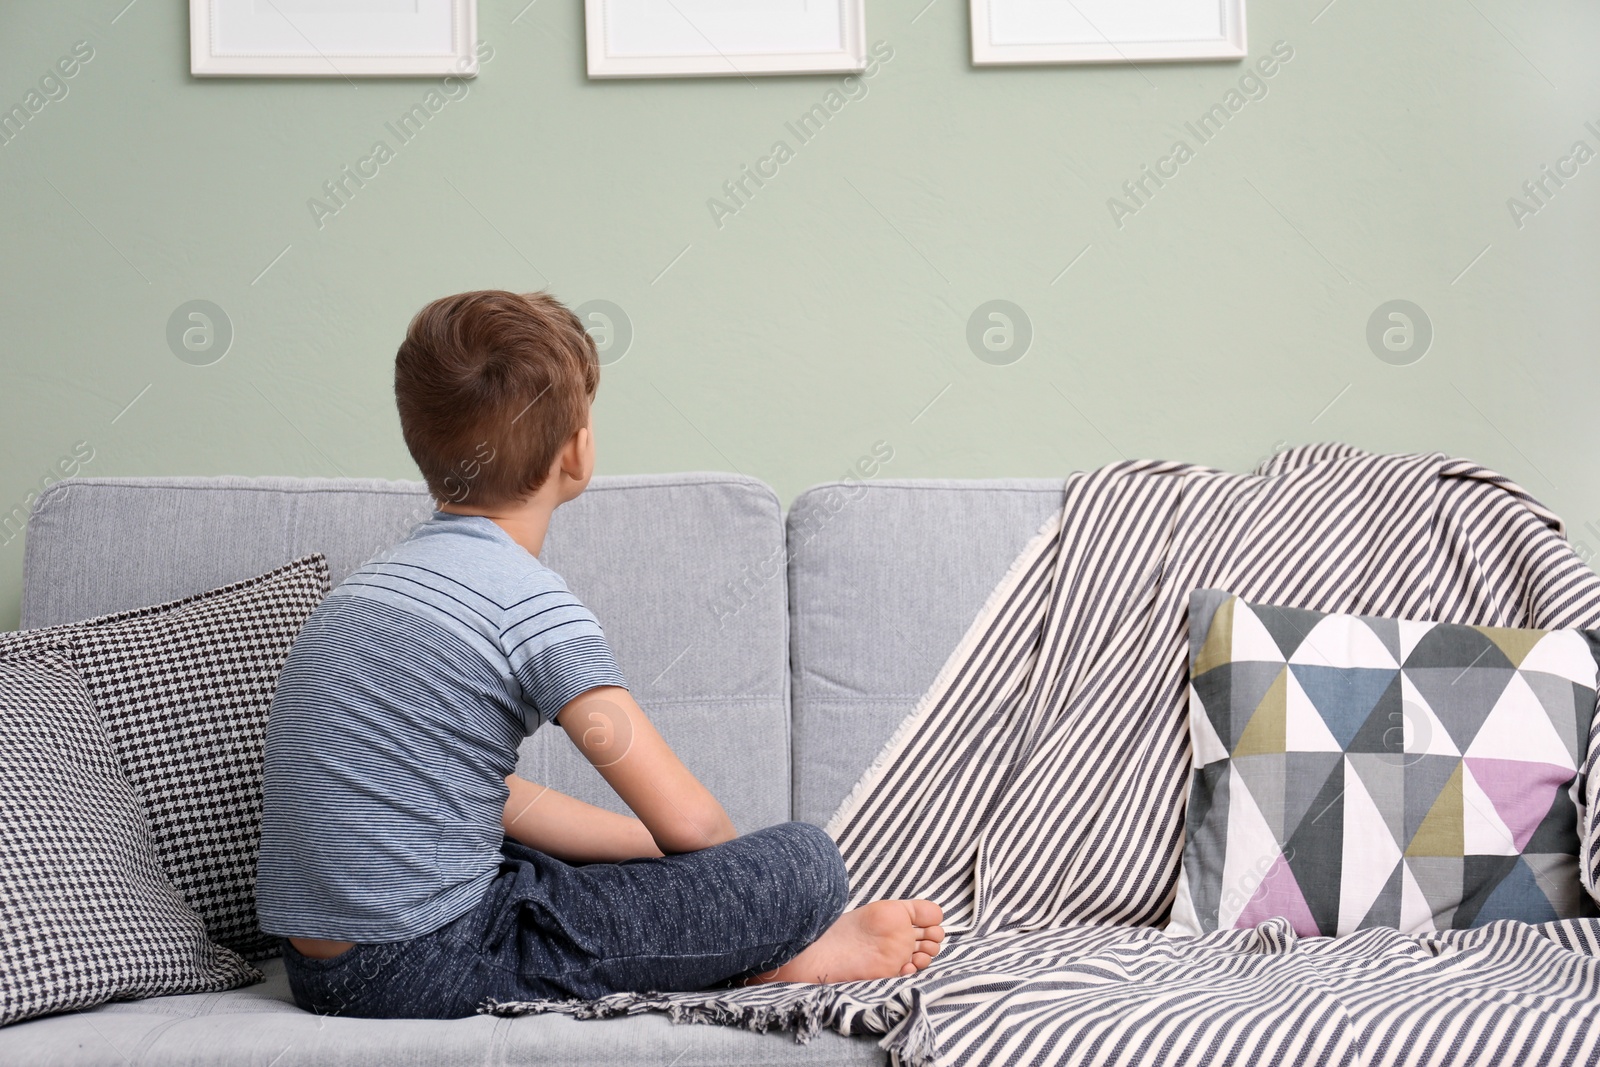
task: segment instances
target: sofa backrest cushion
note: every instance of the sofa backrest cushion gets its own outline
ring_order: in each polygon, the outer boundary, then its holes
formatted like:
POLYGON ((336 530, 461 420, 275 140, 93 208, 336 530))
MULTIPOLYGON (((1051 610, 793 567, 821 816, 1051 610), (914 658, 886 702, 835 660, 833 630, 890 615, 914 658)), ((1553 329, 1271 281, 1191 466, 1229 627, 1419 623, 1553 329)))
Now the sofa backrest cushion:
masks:
POLYGON ((881 480, 820 485, 795 498, 788 515, 795 818, 823 825, 929 685, 1019 551, 1063 501, 1062 479, 1008 479, 1004 480, 881 480))
MULTIPOLYGON (((778 498, 759 480, 722 473, 597 477, 587 492, 555 514, 542 557, 599 617, 635 696, 693 772, 718 796, 741 832, 785 820, 790 811, 786 588, 779 572, 770 581, 750 578, 783 557, 784 529, 778 498)), ((326 555, 335 584, 431 514, 432 504, 421 482, 350 479, 173 477, 71 479, 51 485, 38 500, 26 532, 22 626, 44 626, 156 603, 246 578, 313 551, 326 555)), ((585 800, 621 812, 620 802, 558 729, 540 730, 522 746, 519 774, 585 800)))

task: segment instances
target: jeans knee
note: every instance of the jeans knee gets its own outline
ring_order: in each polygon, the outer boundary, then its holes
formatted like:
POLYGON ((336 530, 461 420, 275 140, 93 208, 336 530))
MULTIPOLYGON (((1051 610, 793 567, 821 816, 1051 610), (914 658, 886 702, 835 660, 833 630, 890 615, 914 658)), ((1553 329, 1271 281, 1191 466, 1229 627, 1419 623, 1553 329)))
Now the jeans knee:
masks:
POLYGON ((802 857, 803 875, 796 880, 805 890, 807 908, 813 939, 827 929, 843 911, 849 895, 849 877, 843 860, 835 841, 820 828, 810 823, 790 822, 781 826, 791 845, 802 857))

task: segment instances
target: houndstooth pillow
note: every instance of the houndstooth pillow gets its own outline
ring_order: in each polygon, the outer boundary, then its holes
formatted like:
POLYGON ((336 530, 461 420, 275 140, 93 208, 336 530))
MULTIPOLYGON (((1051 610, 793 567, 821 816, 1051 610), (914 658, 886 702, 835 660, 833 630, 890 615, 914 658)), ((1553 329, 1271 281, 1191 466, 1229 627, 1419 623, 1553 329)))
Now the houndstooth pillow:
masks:
POLYGON ((204 921, 211 940, 252 960, 275 955, 279 940, 258 930, 253 889, 260 828, 262 763, 266 720, 277 677, 296 634, 330 587, 329 568, 322 554, 311 554, 257 577, 171 602, 70 624, 0 635, 0 651, 67 644, 127 778, 142 803, 163 868, 180 894, 204 921))
POLYGON ((235 953, 208 942, 203 922, 184 902, 161 869, 151 834, 135 795, 120 770, 84 684, 69 665, 67 650, 47 646, 0 655, 0 1025, 54 1012, 89 1007, 109 1000, 228 989, 263 977, 235 953))

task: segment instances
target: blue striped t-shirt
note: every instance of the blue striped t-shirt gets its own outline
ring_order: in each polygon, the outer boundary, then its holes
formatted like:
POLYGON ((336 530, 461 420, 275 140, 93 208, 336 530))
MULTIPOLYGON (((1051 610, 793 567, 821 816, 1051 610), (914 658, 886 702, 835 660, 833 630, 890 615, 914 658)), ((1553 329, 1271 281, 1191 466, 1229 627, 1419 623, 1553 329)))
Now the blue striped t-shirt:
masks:
POLYGON ((407 940, 436 930, 480 902, 499 865, 507 775, 515 770, 519 742, 573 698, 595 686, 625 684, 600 626, 559 577, 488 518, 436 512, 393 549, 355 571, 315 609, 295 641, 277 683, 267 725, 262 822, 256 893, 261 929, 275 935, 369 942, 407 940))

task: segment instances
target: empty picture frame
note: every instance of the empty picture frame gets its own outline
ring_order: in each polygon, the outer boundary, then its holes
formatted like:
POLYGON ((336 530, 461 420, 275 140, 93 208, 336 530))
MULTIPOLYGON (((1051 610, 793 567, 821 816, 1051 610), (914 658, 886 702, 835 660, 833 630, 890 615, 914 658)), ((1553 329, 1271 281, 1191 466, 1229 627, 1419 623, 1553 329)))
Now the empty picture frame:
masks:
POLYGON ((190 0, 191 74, 198 76, 270 76, 319 77, 476 75, 476 0, 190 0))
POLYGON ((866 66, 864 0, 585 0, 588 75, 593 78, 720 76, 861 72, 866 66))
POLYGON ((1246 54, 1244 0, 969 0, 972 25, 972 58, 975 65, 1079 63, 1100 63, 1242 59, 1246 54))

